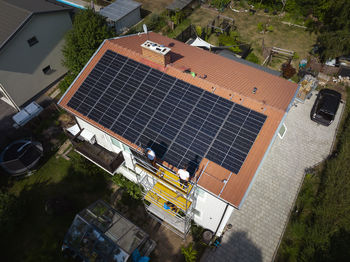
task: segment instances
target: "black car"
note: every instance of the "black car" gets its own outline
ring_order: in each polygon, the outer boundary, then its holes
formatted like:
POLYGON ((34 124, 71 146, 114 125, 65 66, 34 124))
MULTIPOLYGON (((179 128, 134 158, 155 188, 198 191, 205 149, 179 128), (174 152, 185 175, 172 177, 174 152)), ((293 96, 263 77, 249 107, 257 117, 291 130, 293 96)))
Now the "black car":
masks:
POLYGON ((323 125, 328 126, 333 122, 341 100, 341 94, 333 90, 327 89, 322 89, 318 94, 318 95, 311 111, 311 119, 316 122, 323 125))

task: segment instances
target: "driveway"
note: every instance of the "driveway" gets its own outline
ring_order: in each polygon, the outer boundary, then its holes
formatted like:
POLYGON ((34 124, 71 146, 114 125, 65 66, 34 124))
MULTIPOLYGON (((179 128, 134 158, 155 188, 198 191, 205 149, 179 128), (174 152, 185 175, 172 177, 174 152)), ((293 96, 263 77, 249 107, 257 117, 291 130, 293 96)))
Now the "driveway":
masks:
POLYGON ((241 210, 235 210, 229 220, 234 227, 223 236, 222 245, 214 251, 208 249, 200 261, 242 261, 247 262, 272 261, 289 217, 289 213, 292 208, 304 175, 304 170, 317 164, 323 160, 329 155, 341 113, 344 105, 340 105, 334 122, 328 127, 321 126, 310 120, 310 112, 317 95, 316 91, 312 97, 303 104, 298 104, 297 107, 292 107, 285 121, 287 132, 283 139, 276 138, 260 170, 241 210))

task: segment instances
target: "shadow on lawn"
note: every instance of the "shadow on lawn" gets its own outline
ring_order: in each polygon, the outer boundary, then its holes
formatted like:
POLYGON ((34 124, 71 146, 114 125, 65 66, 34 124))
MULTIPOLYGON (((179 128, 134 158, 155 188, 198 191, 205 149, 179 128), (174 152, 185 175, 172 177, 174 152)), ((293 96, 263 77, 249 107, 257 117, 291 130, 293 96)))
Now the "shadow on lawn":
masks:
MULTIPOLYGON (((12 182, 17 186, 23 184, 17 199, 16 211, 8 215, 10 222, 6 229, 0 224, 1 237, 0 242, 2 257, 9 261, 68 261, 62 256, 61 249, 62 242, 76 214, 100 198, 109 203, 113 195, 110 176, 102 170, 87 160, 74 153, 68 168, 61 170, 66 173, 58 183, 52 178, 58 174, 52 174, 48 166, 44 164, 41 168, 48 170, 44 175, 43 172, 21 180, 12 182), (47 207, 49 202, 51 207, 47 211, 47 207), (60 204, 55 204, 58 199, 60 204)), ((143 205, 133 205, 130 198, 124 197, 124 204, 128 210, 120 210, 121 206, 117 204, 115 208, 120 211, 133 222, 151 235, 158 245, 152 257, 152 261, 183 261, 179 250, 182 240, 176 240, 170 231, 157 228, 157 223, 146 214, 143 205)), ((59 163, 54 156, 48 161, 60 170, 59 163)))
POLYGON ((38 180, 33 183, 26 183, 18 197, 19 209, 14 219, 15 224, 11 225, 11 230, 4 230, 1 235, 0 243, 2 251, 2 257, 6 257, 8 261, 66 261, 61 254, 61 245, 64 237, 75 215, 84 208, 98 199, 108 199, 110 192, 107 179, 101 170, 84 160, 80 161, 73 161, 67 172, 67 174, 59 183, 54 183, 49 180, 42 181, 38 180), (45 212, 45 207, 48 201, 54 199, 64 199, 65 205, 53 206, 50 212, 45 212))

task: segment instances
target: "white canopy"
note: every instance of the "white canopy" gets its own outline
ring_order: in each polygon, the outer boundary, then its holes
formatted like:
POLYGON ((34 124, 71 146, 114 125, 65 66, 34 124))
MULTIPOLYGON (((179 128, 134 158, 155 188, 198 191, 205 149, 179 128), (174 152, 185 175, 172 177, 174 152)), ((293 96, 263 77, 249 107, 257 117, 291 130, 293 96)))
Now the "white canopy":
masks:
POLYGON ((191 46, 203 46, 208 48, 209 49, 211 48, 209 47, 214 47, 214 46, 200 38, 201 37, 197 37, 194 41, 195 42, 191 43, 191 46))

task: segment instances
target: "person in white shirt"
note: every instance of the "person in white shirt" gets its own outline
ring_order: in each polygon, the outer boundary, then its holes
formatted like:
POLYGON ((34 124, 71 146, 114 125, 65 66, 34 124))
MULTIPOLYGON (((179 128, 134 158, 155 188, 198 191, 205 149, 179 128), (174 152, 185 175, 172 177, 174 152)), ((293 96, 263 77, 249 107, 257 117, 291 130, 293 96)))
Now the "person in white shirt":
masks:
POLYGON ((187 187, 189 179, 190 179, 190 175, 188 171, 185 169, 187 169, 187 165, 186 165, 181 169, 179 169, 177 173, 180 179, 180 183, 181 183, 183 187, 187 187))
POLYGON ((156 166, 156 163, 155 158, 156 160, 156 155, 154 151, 150 148, 147 148, 146 151, 146 155, 148 159, 149 159, 153 166, 156 166))

